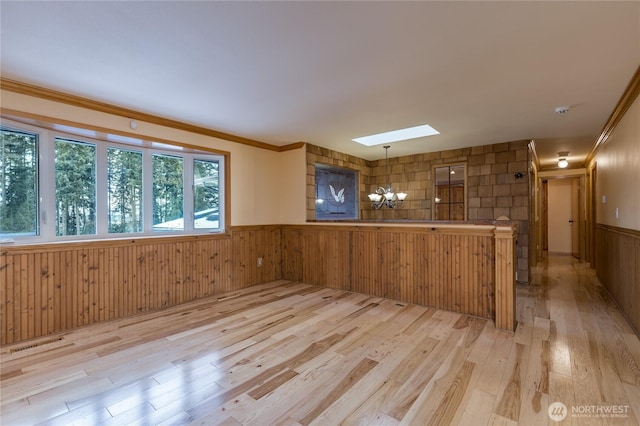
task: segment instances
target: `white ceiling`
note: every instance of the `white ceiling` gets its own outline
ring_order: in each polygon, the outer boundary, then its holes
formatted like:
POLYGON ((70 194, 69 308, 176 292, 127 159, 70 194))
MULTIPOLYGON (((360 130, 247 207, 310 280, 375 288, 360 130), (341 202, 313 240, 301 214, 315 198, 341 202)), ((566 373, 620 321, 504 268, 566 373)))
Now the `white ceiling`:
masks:
POLYGON ((382 146, 364 147, 350 140, 355 137, 424 124, 433 125, 441 135, 392 144, 389 157, 534 138, 542 163, 553 163, 559 151, 570 151, 569 160, 577 161, 586 157, 640 62, 640 2, 227 2, 199 1, 18 2, 1 1, 1 76, 277 145, 304 141, 368 159, 384 158, 382 146), (562 116, 555 113, 556 106, 571 106, 570 112, 562 116))

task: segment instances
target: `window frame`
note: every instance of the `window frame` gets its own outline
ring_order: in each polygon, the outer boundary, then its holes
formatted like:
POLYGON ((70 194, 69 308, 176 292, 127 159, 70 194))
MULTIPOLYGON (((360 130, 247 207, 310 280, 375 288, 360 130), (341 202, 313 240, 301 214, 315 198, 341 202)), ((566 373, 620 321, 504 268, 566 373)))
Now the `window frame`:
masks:
POLYGON ((77 130, 71 133, 55 129, 67 127, 54 125, 52 129, 13 121, 2 117, 1 127, 7 130, 38 135, 36 149, 38 154, 37 169, 38 195, 37 216, 37 235, 19 236, 12 234, 1 234, 0 239, 2 243, 15 245, 66 242, 172 236, 221 234, 227 233, 227 180, 226 169, 227 155, 170 144, 165 141, 157 143, 147 139, 136 139, 114 135, 107 135, 106 140, 96 138, 96 132, 87 129, 85 135, 80 135, 77 130), (96 234, 56 236, 55 173, 55 142, 57 138, 84 143, 95 144, 96 151, 96 234), (108 148, 142 152, 143 159, 142 194, 143 232, 109 233, 108 214, 108 148), (182 230, 153 230, 153 178, 152 161, 154 154, 182 157, 184 166, 183 171, 183 210, 184 226, 182 230), (193 165, 195 160, 216 161, 218 165, 219 211, 217 228, 194 228, 193 165))
MULTIPOLYGON (((468 204, 467 199, 468 195, 468 185, 467 166, 465 162, 460 162, 458 163, 450 163, 434 165, 433 170, 433 185, 432 189, 433 193, 432 204, 432 220, 436 221, 455 222, 468 221, 468 204), (442 168, 447 168, 451 169, 453 167, 463 167, 463 213, 464 215, 463 219, 437 219, 437 205, 436 200, 438 184, 437 179, 437 169, 442 168)), ((451 205, 457 203, 448 202, 449 208, 449 214, 451 210, 451 205)))
POLYGON ((17 126, 10 126, 2 125, 1 128, 9 132, 21 133, 35 136, 35 145, 34 149, 35 155, 35 204, 35 234, 27 233, 10 233, 2 234, 0 231, 0 242, 4 242, 5 238, 11 240, 17 238, 23 239, 26 238, 32 238, 35 236, 39 236, 41 231, 40 210, 40 203, 39 201, 41 197, 40 182, 41 171, 40 170, 40 133, 22 129, 17 126))

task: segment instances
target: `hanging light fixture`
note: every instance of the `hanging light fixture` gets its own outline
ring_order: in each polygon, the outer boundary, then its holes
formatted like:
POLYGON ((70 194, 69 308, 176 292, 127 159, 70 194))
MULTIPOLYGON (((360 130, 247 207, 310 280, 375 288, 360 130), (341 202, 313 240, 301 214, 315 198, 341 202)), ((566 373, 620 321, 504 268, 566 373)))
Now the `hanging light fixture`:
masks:
POLYGON ((568 160, 565 158, 568 156, 569 152, 560 152, 558 153, 559 157, 558 162, 558 167, 560 168, 564 168, 568 167, 568 160))
POLYGON ((388 168, 388 151, 389 145, 382 147, 385 149, 386 167, 386 176, 387 180, 386 187, 379 187, 372 193, 368 195, 371 202, 371 207, 374 209, 378 209, 384 206, 390 208, 398 208, 402 206, 407 194, 403 192, 394 192, 390 184, 388 168))

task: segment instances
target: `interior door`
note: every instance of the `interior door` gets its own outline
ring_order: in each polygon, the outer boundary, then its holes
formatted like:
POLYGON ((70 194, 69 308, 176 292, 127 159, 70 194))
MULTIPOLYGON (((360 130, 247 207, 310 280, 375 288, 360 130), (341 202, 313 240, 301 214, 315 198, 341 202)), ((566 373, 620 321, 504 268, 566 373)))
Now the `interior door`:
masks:
POLYGON ((572 179, 549 179, 548 184, 548 249, 549 253, 564 254, 573 254, 572 242, 573 240, 572 230, 576 221, 572 220, 572 179))

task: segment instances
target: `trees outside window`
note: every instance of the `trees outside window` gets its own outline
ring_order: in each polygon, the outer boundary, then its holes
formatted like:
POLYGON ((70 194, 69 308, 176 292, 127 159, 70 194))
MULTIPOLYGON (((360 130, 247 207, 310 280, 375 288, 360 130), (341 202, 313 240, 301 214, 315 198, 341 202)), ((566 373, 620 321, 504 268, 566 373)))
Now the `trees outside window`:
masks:
POLYGON ((224 231, 224 190, 225 186, 224 157, 168 145, 158 148, 151 142, 136 140, 100 141, 12 122, 3 119, 0 152, 0 235, 4 243, 39 242, 135 235, 145 235, 218 232, 224 231))
POLYGON ((136 151, 109 147, 108 152, 108 228, 108 233, 137 233, 143 231, 143 156, 141 151, 136 151))
POLYGON ((0 235, 23 235, 32 236, 38 234, 38 135, 9 129, 2 129, 0 145, 0 235))
POLYGON ((183 167, 183 159, 179 157, 164 155, 153 155, 153 226, 154 230, 180 230, 184 229, 184 214, 183 167))
POLYGON ((194 228, 206 228, 217 227, 219 222, 219 161, 214 161, 202 160, 196 159, 194 162, 194 228))
POLYGON ((92 144, 57 138, 55 142, 55 181, 56 203, 56 236, 96 234, 96 145, 92 144))

